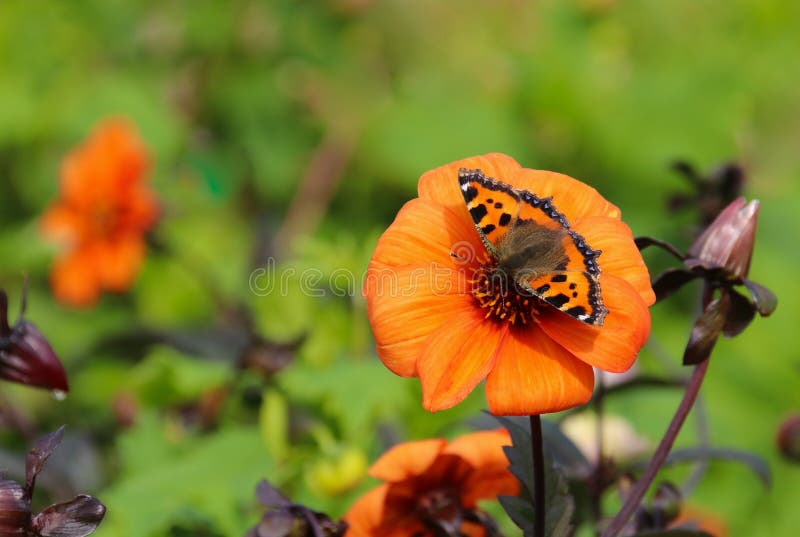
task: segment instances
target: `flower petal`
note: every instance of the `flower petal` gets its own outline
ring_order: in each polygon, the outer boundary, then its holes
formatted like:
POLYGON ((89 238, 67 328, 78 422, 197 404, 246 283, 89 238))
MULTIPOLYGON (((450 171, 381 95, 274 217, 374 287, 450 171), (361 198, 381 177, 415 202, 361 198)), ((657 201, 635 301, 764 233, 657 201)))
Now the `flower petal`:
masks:
POLYGON ((373 262, 367 272, 364 289, 367 305, 367 312, 376 342, 378 356, 389 369, 400 376, 417 376, 416 363, 427 339, 434 330, 445 322, 457 311, 469 311, 474 308, 472 297, 465 294, 466 286, 462 272, 433 264, 398 267, 387 266, 373 262))
POLYGON ((83 215, 64 203, 53 203, 43 215, 40 221, 39 232, 48 240, 58 243, 67 247, 73 247, 81 242, 88 233, 86 220, 83 215))
POLYGON ((566 175, 549 171, 520 168, 509 182, 516 188, 527 190, 541 197, 552 197, 554 206, 565 215, 569 222, 573 223, 580 219, 591 216, 605 216, 611 218, 620 219, 621 211, 615 206, 609 202, 593 188, 582 182, 566 175))
POLYGON ((461 496, 463 505, 468 508, 474 507, 479 499, 493 499, 498 495, 516 495, 519 491, 519 482, 508 469, 509 463, 502 448, 513 445, 509 434, 504 428, 492 431, 483 431, 461 436, 449 444, 443 452, 457 455, 471 464, 474 470, 462 486, 461 496))
POLYGON ((139 235, 131 234, 96 243, 98 268, 100 277, 103 287, 116 292, 121 292, 129 288, 139 270, 145 255, 145 245, 143 240, 139 235))
POLYGON ((423 407, 434 412, 452 407, 465 398, 479 382, 485 378, 494 365, 508 329, 508 323, 499 323, 484 318, 483 311, 474 305, 466 311, 453 312, 447 322, 434 331, 426 343, 417 362, 417 371, 422 385, 423 397, 423 407))
MULTIPOLYGON (((486 382, 486 395, 491 412, 496 415, 526 415, 556 412, 583 404, 590 399, 595 381, 592 368, 567 351, 535 325, 512 330, 499 357, 486 382)), ((560 317, 571 318, 555 311, 560 317)))
POLYGON ((464 215, 458 215, 440 203, 424 199, 413 199, 403 206, 394 221, 381 237, 372 259, 393 266, 412 264, 435 263, 452 267, 465 265, 464 259, 470 262, 485 249, 469 216, 462 198, 460 210, 464 215), (460 259, 453 258, 451 252, 460 256, 460 259))
POLYGON ((350 508, 343 518, 349 525, 344 537, 374 537, 376 528, 380 526, 384 509, 386 497, 389 485, 381 485, 369 491, 359 498, 350 508))
POLYGON ((634 242, 633 234, 628 226, 620 220, 604 217, 588 217, 574 223, 573 228, 580 233, 591 247, 603 251, 598 260, 601 271, 624 279, 635 288, 646 305, 651 306, 655 301, 655 295, 651 286, 649 273, 640 253, 634 242))
POLYGON ((418 190, 420 198, 433 200, 456 211, 458 215, 463 215, 463 220, 473 226, 472 219, 466 211, 464 199, 458 185, 457 175, 460 168, 475 169, 481 169, 485 175, 506 182, 510 182, 510 178, 520 169, 520 164, 510 157, 499 153, 492 153, 486 155, 459 160, 437 168, 422 175, 419 181, 418 190))
POLYGON ((649 337, 650 327, 650 313, 639 294, 630 284, 618 277, 608 274, 602 274, 600 279, 603 301, 609 312, 602 327, 590 326, 555 310, 542 313, 538 320, 543 331, 560 345, 581 360, 602 370, 613 372, 623 372, 632 365, 640 349, 649 337))
POLYGON ((90 306, 98 300, 100 291, 100 283, 95 264, 95 256, 92 248, 81 248, 71 252, 56 260, 51 273, 51 284, 55 295, 58 300, 71 306, 90 306))
POLYGON ((390 483, 402 481, 410 477, 423 474, 434 462, 446 445, 446 441, 442 439, 430 439, 399 444, 386 451, 370 468, 369 474, 376 478, 390 483))

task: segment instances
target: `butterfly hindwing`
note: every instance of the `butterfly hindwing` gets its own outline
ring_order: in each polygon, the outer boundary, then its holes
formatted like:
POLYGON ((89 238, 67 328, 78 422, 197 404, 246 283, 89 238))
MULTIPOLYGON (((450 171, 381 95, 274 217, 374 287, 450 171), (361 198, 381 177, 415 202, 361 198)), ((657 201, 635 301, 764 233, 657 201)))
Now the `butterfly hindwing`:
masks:
POLYGON ((593 325, 601 325, 607 312, 602 302, 599 279, 585 272, 577 271, 554 271, 531 279, 524 282, 518 282, 523 288, 563 312, 585 323, 593 325))

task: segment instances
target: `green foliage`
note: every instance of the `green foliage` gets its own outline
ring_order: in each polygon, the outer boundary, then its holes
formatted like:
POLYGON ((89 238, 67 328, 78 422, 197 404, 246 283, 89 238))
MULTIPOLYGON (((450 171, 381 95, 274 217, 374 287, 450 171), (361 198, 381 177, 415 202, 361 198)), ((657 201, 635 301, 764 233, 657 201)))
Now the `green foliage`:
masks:
MULTIPOLYGON (((64 403, 24 388, 2 386, 3 396, 36 431, 62 424, 91 437, 101 458, 97 495, 109 508, 98 536, 241 535, 258 517, 252 487, 265 477, 298 500, 339 516, 370 483, 355 477, 346 492, 331 494, 308 484, 311 471, 358 452, 373 461, 393 441, 457 435, 486 407, 479 389, 454 409, 432 415, 421 410, 419 381, 397 378, 376 360, 359 285, 377 237, 414 192, 421 172, 471 154, 502 150, 529 167, 558 170, 589 182, 621 208, 633 231, 688 246, 695 215, 666 213, 667 195, 689 188, 666 165, 683 157, 706 169, 730 158, 743 162, 750 174, 745 194, 763 202, 751 278, 776 291, 781 305, 770 319, 757 319, 740 338, 718 342, 701 396, 713 445, 754 452, 772 468, 774 486, 769 496, 737 465, 713 464, 691 499, 719 513, 738 534, 756 537, 793 534, 800 525, 800 511, 794 508, 798 470, 778 456, 772 441, 782 416, 800 407, 796 355, 786 349, 800 309, 799 250, 792 248, 800 214, 798 73, 796 69, 798 4, 781 0, 738 0, 722 3, 585 0, 518 3, 328 0, 317 2, 136 2, 123 0, 51 3, 0 1, 0 285, 17 301, 24 272, 30 276, 28 317, 47 335, 67 367, 72 392, 64 403), (107 115, 127 115, 138 127, 152 157, 151 182, 161 201, 161 218, 149 241, 148 256, 132 288, 123 295, 105 295, 93 309, 74 310, 55 303, 48 274, 57 250, 38 235, 39 217, 57 194, 61 158, 107 115), (302 341, 279 368, 242 372, 243 364, 258 351, 259 337, 270 342, 302 341), (263 292, 256 271, 270 264, 287 285, 263 292), (283 228, 287 214, 302 224, 295 231, 283 228)), ((697 289, 689 289, 653 309, 653 335, 638 364, 644 373, 676 375, 697 304, 697 289)), ((673 391, 645 389, 608 397, 607 410, 624 414, 652 442, 661 436, 679 397, 673 391)), ((677 447, 694 450, 700 437, 691 420, 677 447)), ((654 274, 672 261, 649 250, 645 256, 654 274)), ((586 462, 568 448, 563 464, 579 467, 586 462)), ((23 446, 22 435, 9 430, 9 445, 23 446)), ((664 475, 682 479, 687 468, 669 468, 664 475)), ((270 366, 285 356, 265 353, 270 366)))

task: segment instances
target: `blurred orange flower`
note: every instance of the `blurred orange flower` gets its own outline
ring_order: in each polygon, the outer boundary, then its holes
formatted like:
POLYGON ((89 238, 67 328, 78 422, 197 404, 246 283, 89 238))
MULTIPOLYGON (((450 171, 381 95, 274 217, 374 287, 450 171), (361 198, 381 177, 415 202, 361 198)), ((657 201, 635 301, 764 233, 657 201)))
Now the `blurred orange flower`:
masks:
POLYGON ((110 118, 97 125, 89 138, 67 155, 62 163, 60 178, 60 196, 43 215, 40 228, 43 235, 61 246, 61 255, 55 262, 51 274, 51 282, 55 295, 61 302, 75 306, 90 306, 98 300, 101 290, 121 292, 130 287, 145 256, 144 234, 155 222, 158 210, 154 195, 145 182, 149 156, 133 125, 122 119, 110 118))
POLYGON ((649 306, 655 301, 649 275, 628 226, 620 220, 620 210, 587 185, 563 174, 523 168, 507 155, 491 154, 458 161, 424 173, 418 184, 419 197, 407 203, 377 243, 366 278, 364 293, 379 356, 388 368, 400 376, 421 378, 424 408, 435 412, 458 404, 485 378, 489 409, 496 415, 525 415, 559 411, 584 403, 591 397, 594 381, 592 366, 611 372, 627 371, 650 334, 649 306), (502 267, 520 261, 507 253, 521 244, 525 247, 521 261, 554 265, 536 274, 548 278, 547 285, 536 284, 538 295, 519 294, 519 287, 486 285, 502 267), (501 214, 479 234, 475 222, 504 204, 518 203, 518 214, 501 214), (502 239, 499 226, 516 231, 514 241, 502 239), (550 285, 578 297, 575 302, 565 294, 554 295, 550 285), (506 257, 498 259, 497 252, 502 250, 506 257), (538 217, 543 224, 529 224, 538 217))
POLYGON ((697 530, 703 531, 715 537, 727 537, 729 534, 726 522, 717 514, 707 510, 690 505, 684 505, 676 519, 671 522, 669 528, 677 528, 697 530))
POLYGON ((407 537, 413 535, 428 537, 438 534, 435 528, 457 528, 465 535, 472 537, 485 536, 482 514, 477 508, 477 500, 494 499, 499 495, 516 495, 519 490, 518 482, 510 472, 501 446, 512 444, 507 431, 500 429, 466 434, 449 443, 441 439, 410 442, 395 446, 378 459, 370 469, 370 474, 385 482, 360 498, 343 518, 350 525, 345 537, 407 537))

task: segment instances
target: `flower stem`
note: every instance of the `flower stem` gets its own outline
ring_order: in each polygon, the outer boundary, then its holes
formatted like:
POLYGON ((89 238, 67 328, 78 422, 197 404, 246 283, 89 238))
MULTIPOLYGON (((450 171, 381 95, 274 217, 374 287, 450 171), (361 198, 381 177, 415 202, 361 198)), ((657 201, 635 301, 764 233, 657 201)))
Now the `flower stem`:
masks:
POLYGON ((680 430, 688 415, 695 401, 707 370, 710 360, 707 358, 696 365, 679 406, 666 432, 648 465, 639 479, 632 489, 623 506, 603 533, 601 537, 612 537, 616 536, 636 510, 660 468, 666 459, 680 430))
POLYGON ((545 486, 544 465, 543 442, 541 419, 539 415, 531 415, 530 419, 532 450, 533 473, 534 485, 533 497, 535 513, 534 518, 534 537, 545 537, 545 486))

